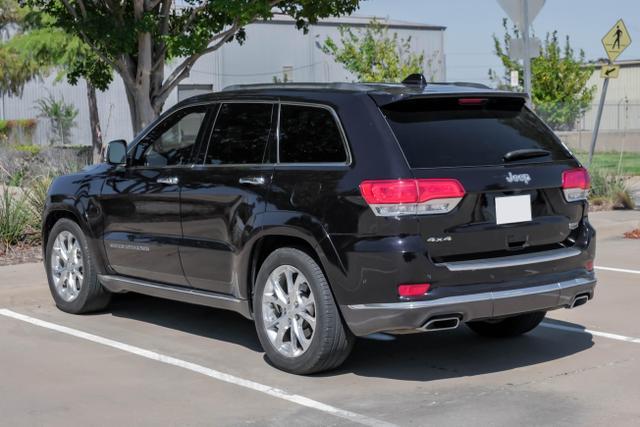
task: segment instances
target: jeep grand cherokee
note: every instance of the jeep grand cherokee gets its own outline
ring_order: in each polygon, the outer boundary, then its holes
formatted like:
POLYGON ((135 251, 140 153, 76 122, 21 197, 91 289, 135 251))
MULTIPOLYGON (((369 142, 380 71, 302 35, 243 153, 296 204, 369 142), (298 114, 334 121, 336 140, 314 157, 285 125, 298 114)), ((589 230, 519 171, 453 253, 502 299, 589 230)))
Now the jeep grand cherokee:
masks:
POLYGON ((337 367, 347 358, 356 337, 383 331, 392 334, 453 329, 464 323, 479 335, 510 336, 526 333, 540 324, 548 310, 580 306, 593 297, 595 238, 587 216, 588 173, 551 131, 526 105, 526 95, 492 90, 475 84, 426 84, 421 76, 412 76, 402 84, 300 84, 239 86, 180 102, 147 127, 127 146, 123 140, 109 143, 106 162, 55 180, 49 191, 43 221, 45 264, 52 295, 59 309, 77 314, 106 308, 112 293, 134 292, 235 311, 255 321, 258 336, 269 360, 282 370, 305 375, 337 367))

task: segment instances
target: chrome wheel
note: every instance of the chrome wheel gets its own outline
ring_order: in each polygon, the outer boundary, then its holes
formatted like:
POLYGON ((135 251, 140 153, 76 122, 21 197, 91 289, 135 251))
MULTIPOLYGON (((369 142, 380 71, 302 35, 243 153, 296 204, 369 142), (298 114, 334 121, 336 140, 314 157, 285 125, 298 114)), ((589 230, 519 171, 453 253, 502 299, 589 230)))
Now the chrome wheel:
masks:
POLYGON ((79 240, 70 232, 65 230, 60 232, 55 238, 50 259, 51 266, 51 274, 56 291, 61 298, 68 302, 75 300, 79 295, 84 279, 84 270, 82 249, 79 240))
POLYGON ((269 276, 262 295, 262 318, 266 332, 272 345, 283 355, 289 357, 296 357, 302 355, 309 347, 312 341, 316 325, 316 309, 314 296, 308 281, 301 271, 290 265, 283 265, 276 268, 269 276))

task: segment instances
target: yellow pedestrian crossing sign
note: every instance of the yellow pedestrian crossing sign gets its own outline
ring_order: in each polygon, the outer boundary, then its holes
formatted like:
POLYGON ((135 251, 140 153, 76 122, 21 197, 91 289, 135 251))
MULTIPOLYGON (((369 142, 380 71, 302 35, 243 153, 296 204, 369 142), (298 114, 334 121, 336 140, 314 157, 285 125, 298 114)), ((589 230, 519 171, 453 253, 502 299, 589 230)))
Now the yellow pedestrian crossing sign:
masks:
POLYGON ((603 78, 618 78, 619 74, 620 66, 618 65, 603 65, 601 68, 600 73, 600 77, 603 78))
POLYGON ((607 33, 602 39, 602 43, 610 61, 614 61, 631 43, 631 39, 628 31, 622 19, 620 19, 607 33))

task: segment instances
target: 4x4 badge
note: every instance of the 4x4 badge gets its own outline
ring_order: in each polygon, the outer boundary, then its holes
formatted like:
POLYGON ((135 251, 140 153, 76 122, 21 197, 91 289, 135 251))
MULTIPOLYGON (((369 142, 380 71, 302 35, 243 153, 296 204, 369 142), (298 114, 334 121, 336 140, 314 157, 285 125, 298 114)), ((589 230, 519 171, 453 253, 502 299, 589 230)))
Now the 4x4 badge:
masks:
POLYGON ((448 242, 452 241, 452 237, 450 236, 446 236, 442 237, 429 237, 427 240, 427 242, 432 243, 444 242, 448 242))
POLYGON ((522 182, 528 185, 531 180, 531 178, 529 174, 512 174, 510 171, 506 177, 506 181, 510 183, 521 182, 522 182))

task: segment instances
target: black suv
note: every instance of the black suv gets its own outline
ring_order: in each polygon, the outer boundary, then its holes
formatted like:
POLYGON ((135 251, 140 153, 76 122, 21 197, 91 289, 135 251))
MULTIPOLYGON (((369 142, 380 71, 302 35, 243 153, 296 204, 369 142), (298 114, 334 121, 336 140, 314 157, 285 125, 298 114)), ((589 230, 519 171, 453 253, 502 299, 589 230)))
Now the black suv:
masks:
POLYGON ((535 329, 548 310, 580 306, 593 297, 595 234, 587 218, 588 174, 556 136, 526 105, 526 96, 471 84, 431 84, 414 77, 401 84, 300 84, 235 86, 218 93, 191 98, 171 108, 130 142, 112 141, 107 148, 107 162, 55 180, 50 188, 44 216, 45 265, 53 298, 60 309, 76 314, 106 308, 112 293, 133 292, 232 310, 254 320, 260 341, 271 363, 286 371, 305 374, 336 368, 347 358, 356 337, 381 332, 397 334, 452 329, 464 322, 475 332, 490 336, 513 336, 535 329))

